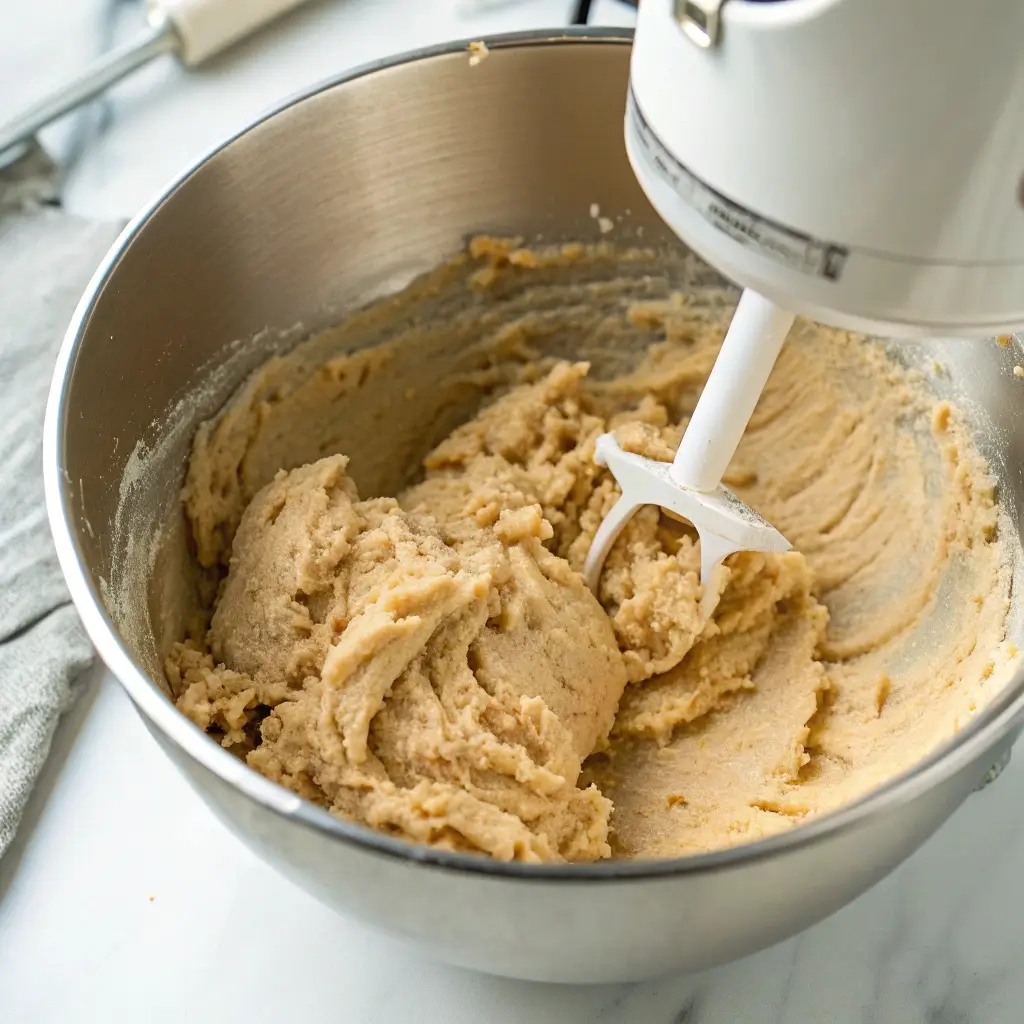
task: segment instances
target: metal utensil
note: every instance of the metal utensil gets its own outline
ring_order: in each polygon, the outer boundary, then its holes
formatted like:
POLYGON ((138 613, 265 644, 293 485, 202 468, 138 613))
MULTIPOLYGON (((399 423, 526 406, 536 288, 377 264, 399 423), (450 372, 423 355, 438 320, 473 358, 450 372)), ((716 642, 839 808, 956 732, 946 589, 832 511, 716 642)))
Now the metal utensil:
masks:
POLYGON ((9 123, 0 126, 0 153, 33 137, 38 131, 67 114, 158 57, 172 53, 187 67, 194 67, 289 10, 306 0, 160 0, 150 6, 147 29, 130 42, 114 49, 91 64, 84 72, 24 111, 9 123))

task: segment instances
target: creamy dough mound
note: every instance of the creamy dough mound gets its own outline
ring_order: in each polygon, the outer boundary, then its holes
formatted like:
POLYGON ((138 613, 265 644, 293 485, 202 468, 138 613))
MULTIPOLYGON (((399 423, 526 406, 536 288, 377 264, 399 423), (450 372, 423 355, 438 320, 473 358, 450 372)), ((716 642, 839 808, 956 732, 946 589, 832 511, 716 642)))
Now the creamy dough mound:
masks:
POLYGON ((783 556, 741 553, 728 559, 719 604, 708 622, 699 615, 699 542, 692 528, 647 507, 633 518, 609 555, 595 599, 578 573, 598 525, 619 494, 612 476, 592 462, 595 439, 610 429, 627 449, 669 461, 728 326, 731 304, 718 287, 673 296, 652 255, 568 246, 540 253, 479 239, 468 252, 399 297, 267 364, 195 438, 184 495, 198 562, 219 585, 207 625, 170 651, 166 673, 179 709, 263 774, 346 819, 435 846, 530 862, 676 856, 734 845, 779 832, 855 799, 910 767, 962 728, 1007 682, 1020 657, 1005 637, 1010 571, 991 479, 954 407, 931 397, 915 374, 899 368, 869 339, 800 322, 788 340, 725 481, 781 530, 795 547, 783 556))
POLYGON ((339 454, 278 476, 249 503, 234 539, 231 567, 209 631, 210 655, 180 647, 170 661, 171 680, 182 692, 179 706, 205 728, 218 724, 227 743, 246 743, 247 710, 257 704, 273 709, 260 725, 261 744, 249 753, 248 762, 265 775, 346 817, 432 844, 526 860, 588 860, 608 855, 609 802, 594 787, 576 788, 582 761, 607 737, 627 676, 610 624, 579 576, 542 546, 552 532, 535 505, 504 512, 487 529, 457 523, 447 530, 430 517, 405 513, 392 498, 360 501, 339 454))

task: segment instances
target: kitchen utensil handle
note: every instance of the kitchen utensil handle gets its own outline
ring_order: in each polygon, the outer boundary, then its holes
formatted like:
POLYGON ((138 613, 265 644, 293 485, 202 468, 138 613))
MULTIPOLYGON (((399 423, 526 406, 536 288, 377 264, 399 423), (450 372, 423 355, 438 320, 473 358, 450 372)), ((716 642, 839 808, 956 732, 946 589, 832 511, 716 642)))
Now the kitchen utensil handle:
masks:
POLYGON ((132 72, 160 55, 174 51, 178 45, 177 34, 167 20, 155 17, 147 31, 127 44, 117 47, 95 61, 81 74, 19 114, 15 119, 0 126, 0 154, 19 143, 29 140, 41 129, 98 95, 132 72))
POLYGON ((305 0, 159 0, 154 6, 156 16, 165 16, 174 27, 179 38, 179 57, 187 66, 195 66, 281 15, 307 1, 305 0))
POLYGON ((137 38, 101 57, 82 73, 7 123, 0 125, 0 154, 35 135, 39 130, 97 96, 129 74, 160 55, 174 52, 186 65, 194 66, 306 0, 159 0, 150 6, 150 28, 137 38))

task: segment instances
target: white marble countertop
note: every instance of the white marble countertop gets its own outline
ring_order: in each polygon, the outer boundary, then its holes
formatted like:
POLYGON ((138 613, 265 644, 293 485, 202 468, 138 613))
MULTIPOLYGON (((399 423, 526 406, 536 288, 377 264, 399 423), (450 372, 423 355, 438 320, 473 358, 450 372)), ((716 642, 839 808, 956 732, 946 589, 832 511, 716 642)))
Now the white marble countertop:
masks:
MULTIPOLYGON (((975 796, 923 849, 859 901, 802 935, 737 963, 698 975, 623 986, 557 987, 505 981, 434 965, 322 907, 256 859, 213 818, 154 744, 117 684, 98 666, 82 699, 66 717, 14 847, 0 864, 0 1018, 5 1024, 101 1022, 362 1022, 634 1024, 912 1024, 1008 1024, 1024 1019, 1024 769, 1019 757, 992 786, 975 796)), ((164 61, 116 90, 103 112, 48 131, 45 142, 59 155, 71 157, 64 193, 68 208, 90 216, 127 217, 184 163, 283 95, 347 66, 424 43, 515 28, 564 25, 572 0, 535 0, 462 20, 441 0, 322 0, 193 76, 164 61)), ((139 22, 139 6, 123 0, 8 0, 0 46, 0 118, 139 22)), ((598 0, 595 22, 629 24, 632 15, 611 0, 598 0)))

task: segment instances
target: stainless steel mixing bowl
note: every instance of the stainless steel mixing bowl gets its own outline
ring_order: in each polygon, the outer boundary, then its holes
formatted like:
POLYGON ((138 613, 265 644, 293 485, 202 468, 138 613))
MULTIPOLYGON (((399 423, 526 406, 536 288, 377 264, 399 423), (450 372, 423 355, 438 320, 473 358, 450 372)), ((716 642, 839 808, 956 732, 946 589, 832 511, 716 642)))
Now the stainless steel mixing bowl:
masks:
MULTIPOLYGON (((944 821, 1007 752, 1024 713, 1021 678, 949 746, 857 804, 788 833, 737 849, 673 861, 557 866, 506 864, 414 846, 336 819, 251 771, 180 715, 164 694, 159 657, 181 622, 183 536, 176 502, 192 430, 268 352, 289 343, 273 329, 313 329, 458 250, 466 236, 480 230, 557 237, 596 237, 590 203, 663 241, 664 232, 635 183, 623 153, 622 124, 629 51, 629 35, 590 32, 552 37, 536 34, 491 40, 489 57, 472 67, 462 44, 430 49, 350 73, 291 101, 209 154, 176 182, 128 228, 92 281, 68 333, 57 367, 46 427, 45 471, 50 514, 58 551, 75 602, 99 652, 133 699, 152 734, 206 802, 239 838, 287 876, 333 906, 447 961, 509 976, 556 981, 624 980, 723 962, 784 938, 836 910, 893 869, 944 821)), ((1010 349, 965 343, 939 347, 979 421, 981 442, 1002 478, 1002 499, 1014 522, 1024 489, 1021 472, 1024 418, 1010 349)))

